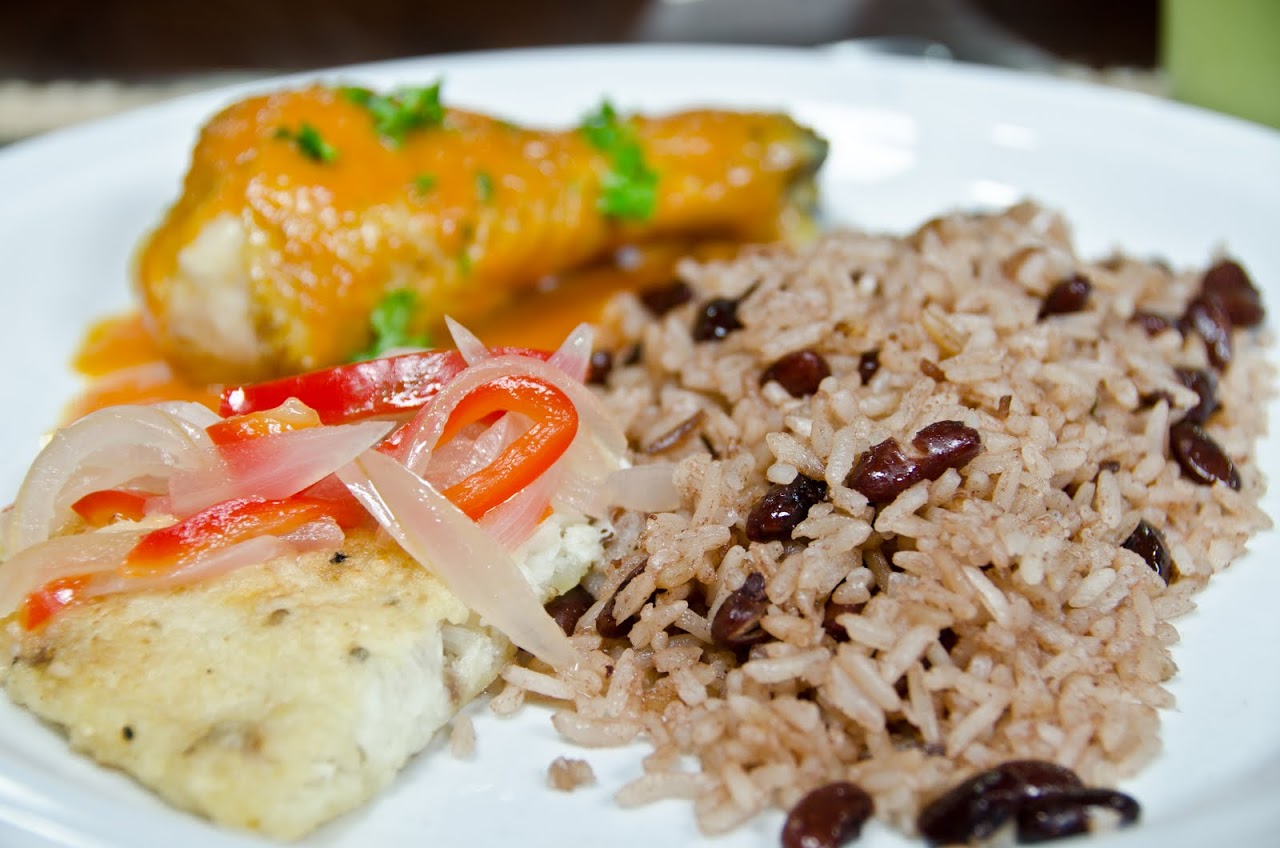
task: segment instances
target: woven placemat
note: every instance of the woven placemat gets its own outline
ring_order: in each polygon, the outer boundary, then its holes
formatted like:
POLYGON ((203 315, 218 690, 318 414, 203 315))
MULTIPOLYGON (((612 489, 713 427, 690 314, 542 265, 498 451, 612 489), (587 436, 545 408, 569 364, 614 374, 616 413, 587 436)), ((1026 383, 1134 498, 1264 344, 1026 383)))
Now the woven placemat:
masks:
MULTIPOLYGON (((265 70, 260 73, 205 75, 155 83, 126 83, 115 80, 35 82, 0 79, 0 143, 8 142, 181 95, 232 83, 260 79, 271 73, 265 70)), ((1053 68, 1053 75, 1089 81, 1159 95, 1167 94, 1167 87, 1162 74, 1147 69, 1115 68, 1096 70, 1083 66, 1063 63, 1053 68)))
POLYGON ((127 83, 111 80, 35 82, 0 78, 0 144, 178 96, 219 86, 259 78, 264 74, 221 74, 184 78, 154 83, 127 83))

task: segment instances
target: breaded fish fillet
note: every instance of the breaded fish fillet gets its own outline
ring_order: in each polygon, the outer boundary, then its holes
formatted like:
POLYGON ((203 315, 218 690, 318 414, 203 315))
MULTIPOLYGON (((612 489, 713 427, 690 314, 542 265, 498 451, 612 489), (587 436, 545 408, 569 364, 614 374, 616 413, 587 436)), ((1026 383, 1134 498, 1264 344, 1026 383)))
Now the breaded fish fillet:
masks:
MULTIPOLYGON (((504 637, 483 625, 441 583, 397 549, 381 548, 367 532, 349 536, 340 553, 320 552, 283 558, 180 589, 101 597, 61 612, 41 630, 25 634, 13 625, 7 632, 14 658, 3 680, 12 699, 65 731, 72 746, 104 764, 121 768, 174 804, 223 824, 258 831, 273 838, 294 839, 365 801, 382 788, 455 712, 493 681, 514 650, 504 637)), ((557 516, 547 520, 516 556, 537 590, 546 600, 574 585, 601 550, 601 531, 589 524, 557 516)))
POLYGON ((202 382, 247 382, 326 366, 345 360, 370 344, 370 313, 391 291, 412 290, 419 306, 411 329, 430 330, 447 314, 466 324, 547 276, 574 268, 622 244, 676 234, 700 234, 768 241, 809 227, 814 175, 826 155, 825 141, 784 115, 704 110, 659 117, 603 118, 595 133, 530 131, 484 115, 443 108, 435 119, 367 92, 314 87, 244 100, 215 116, 201 132, 180 198, 139 252, 135 274, 149 328, 166 356, 187 376, 202 382), (392 119, 409 114, 424 124, 405 130, 392 119))

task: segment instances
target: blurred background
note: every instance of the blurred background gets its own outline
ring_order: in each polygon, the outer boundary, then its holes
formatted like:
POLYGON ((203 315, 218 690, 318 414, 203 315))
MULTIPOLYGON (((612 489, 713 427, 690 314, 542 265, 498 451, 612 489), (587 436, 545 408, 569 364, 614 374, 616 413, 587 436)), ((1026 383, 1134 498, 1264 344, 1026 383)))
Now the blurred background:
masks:
MULTIPOLYGON (((0 143, 194 89, 282 72, 434 53, 560 44, 685 42, 811 45, 857 39, 881 50, 1013 67, 1033 72, 1081 77, 1196 100, 1168 60, 1174 55, 1222 77, 1233 63, 1245 65, 1244 74, 1258 75, 1241 43, 1254 39, 1268 55, 1280 55, 1280 0, 1163 0, 1012 0, 467 0, 463 3, 414 0, 206 0, 196 4, 167 0, 5 0, 0 5, 0 143), (1217 23, 1255 18, 1229 33, 1217 23)), ((1274 59, 1261 78, 1267 108, 1280 107, 1280 73, 1274 59)), ((1221 107, 1248 115, 1232 103, 1221 107)), ((1280 126, 1280 113, 1268 119, 1280 126)))

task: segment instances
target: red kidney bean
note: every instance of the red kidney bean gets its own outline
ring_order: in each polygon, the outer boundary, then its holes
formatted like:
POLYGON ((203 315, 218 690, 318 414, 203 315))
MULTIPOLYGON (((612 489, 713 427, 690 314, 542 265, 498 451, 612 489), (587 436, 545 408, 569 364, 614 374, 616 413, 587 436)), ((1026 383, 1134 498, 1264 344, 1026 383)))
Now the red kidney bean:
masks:
POLYGON ((635 622, 635 615, 619 623, 615 617, 615 603, 617 594, 621 591, 644 570, 647 564, 647 559, 641 559, 628 575, 619 585, 617 589, 605 604, 597 616, 595 623, 597 634, 607 638, 618 638, 625 637, 630 631, 635 622))
POLYGON ((1199 484, 1206 485, 1221 482, 1236 490, 1240 490, 1241 482, 1232 462, 1223 450, 1199 424, 1188 420, 1182 420, 1171 426, 1169 434, 1170 451, 1186 477, 1199 484))
POLYGON ((891 438, 874 446, 861 456, 847 478, 846 485, 862 493, 873 504, 889 503, 909 487, 922 480, 936 480, 949 468, 961 468, 981 452, 980 434, 974 429, 955 421, 942 421, 926 426, 914 436, 911 444, 925 456, 914 457, 907 455, 896 440, 891 438))
POLYGON ((1061 280, 1052 287, 1045 297, 1038 315, 1039 320, 1050 316, 1078 312, 1084 309, 1092 290, 1092 284, 1086 277, 1077 273, 1061 280))
POLYGON ((685 282, 677 280, 668 284, 656 286, 645 289, 639 293, 639 298, 642 304, 654 315, 659 317, 693 299, 693 289, 685 282))
POLYGON ((1262 302, 1262 296, 1242 266, 1231 260, 1222 260, 1208 269, 1202 277, 1201 292, 1218 300, 1226 312, 1232 325, 1242 327, 1252 327, 1262 323, 1265 318, 1265 309, 1262 302))
POLYGON ((1087 807, 1071 802, 1056 803, 1058 798, 1028 802, 1018 810, 1016 818, 1016 839, 1018 843, 1034 844, 1086 833, 1089 829, 1089 820, 1087 807))
POLYGON ((723 339, 733 332, 743 327, 737 316, 738 301, 724 298, 717 298, 705 303, 695 319, 692 331, 692 338, 697 342, 723 339))
POLYGON ((1203 339, 1210 362, 1218 371, 1228 366, 1232 358, 1231 322, 1225 309, 1216 298, 1202 295, 1193 299, 1188 305, 1183 317, 1184 324, 1203 339))
POLYGON ((598 350, 593 352, 590 358, 587 379, 587 384, 600 385, 605 384, 613 367, 613 354, 607 350, 598 350))
POLYGON ((880 366, 879 357, 879 350, 872 350, 864 352, 860 355, 857 369, 863 386, 868 385, 878 371, 880 366))
POLYGON ((1095 807, 1107 808, 1118 814, 1120 826, 1132 825, 1140 817, 1140 806, 1132 797, 1114 790, 1099 788, 1082 788, 1050 794, 1025 801, 1017 811, 1017 840, 1022 843, 1039 843, 1088 832, 1088 809, 1095 807))
POLYGON ((928 425, 920 430, 912 439, 912 444, 916 449, 925 453, 928 458, 946 463, 931 479, 935 478, 949 467, 961 467, 977 456, 981 451, 981 440, 977 431, 957 421, 945 420, 928 425))
POLYGON ((858 838, 865 823, 873 814, 874 802, 868 794, 855 784, 841 781, 825 785, 809 792, 789 812, 781 834, 782 848, 836 848, 858 838))
POLYGON ((786 354, 768 367, 761 376, 761 385, 770 381, 775 381, 793 397, 804 397, 816 393, 821 382, 832 373, 825 358, 813 350, 806 349, 786 354))
POLYGON ((751 572, 745 579, 742 586, 732 592, 721 605, 711 622, 711 634, 714 641, 722 646, 733 649, 743 649, 767 640, 772 637, 760 627, 760 622, 768 607, 764 577, 758 572, 751 572))
POLYGON ((553 599, 545 605, 545 610, 567 635, 573 635, 577 623, 596 600, 582 586, 575 586, 567 592, 553 599))
POLYGON ((746 519, 745 532, 750 542, 789 541, 795 529, 807 516, 812 507, 826 498, 828 487, 825 481, 816 480, 803 475, 799 475, 789 484, 772 486, 753 506, 746 519))
POLYGON ((1184 419, 1203 425, 1218 407, 1216 395, 1217 385, 1217 378, 1214 372, 1201 369, 1183 368, 1175 368, 1175 374, 1184 386, 1196 392, 1199 401, 1185 414, 1184 419))
POLYGON ((935 845, 962 844, 987 838, 1007 822, 1025 802, 1065 791, 1082 789, 1083 785, 1078 776, 1069 769, 1049 762, 1029 760, 1007 762, 969 778, 926 806, 917 817, 917 828, 929 843, 935 845))
POLYGON ((1121 546, 1126 549, 1138 554, 1158 575, 1168 585, 1175 576, 1175 569, 1162 533, 1144 519, 1138 525, 1121 546))
POLYGON ((863 494, 872 504, 889 503, 924 476, 917 460, 905 454, 896 439, 891 438, 873 446, 859 458, 846 481, 846 485, 863 494))
POLYGON ((1167 330, 1178 326, 1174 320, 1165 316, 1150 312, 1138 310, 1134 313, 1131 320, 1142 328, 1148 336, 1155 336, 1167 330))

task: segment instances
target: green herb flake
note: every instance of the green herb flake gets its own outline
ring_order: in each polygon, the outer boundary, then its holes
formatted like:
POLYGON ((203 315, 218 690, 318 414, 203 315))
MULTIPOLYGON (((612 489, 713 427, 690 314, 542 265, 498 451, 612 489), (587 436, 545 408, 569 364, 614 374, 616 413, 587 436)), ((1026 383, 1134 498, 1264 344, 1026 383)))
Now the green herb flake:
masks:
POLYGON ((492 201, 495 189, 494 181, 491 175, 485 171, 481 171, 476 174, 476 188, 478 197, 481 202, 486 204, 492 201))
POLYGON ((368 104, 369 100, 375 96, 374 92, 368 88, 351 86, 347 86, 338 88, 339 93, 347 100, 358 105, 364 106, 368 104))
POLYGON ((467 278, 471 276, 473 269, 473 265, 471 256, 469 250, 464 250, 459 254, 457 262, 458 272, 463 278, 467 278))
POLYGON ((388 350, 407 347, 430 347, 431 338, 425 333, 410 333, 410 326, 419 305, 418 293, 410 289, 397 289, 387 293, 370 313, 369 324, 373 337, 369 347, 352 357, 352 361, 372 359, 382 355, 388 350))
POLYGON ((413 177, 413 189, 419 195, 425 195, 433 191, 439 181, 435 175, 427 173, 423 173, 413 177))
POLYGON ((278 128, 275 133, 275 138, 292 142, 302 154, 314 161, 327 164, 337 160, 338 150, 332 145, 325 141, 317 129, 309 123, 304 121, 296 132, 284 127, 278 128))
POLYGON ((657 203, 658 174, 649 167, 644 158, 643 151, 631 127, 619 119, 616 110, 606 99, 597 110, 587 116, 580 125, 580 130, 589 143, 609 159, 610 167, 603 175, 601 182, 602 190, 596 206, 606 216, 627 220, 646 220, 653 216, 657 203))
POLYGON ((347 100, 368 110, 372 117, 376 133, 394 147, 399 147, 411 131, 442 124, 445 116, 445 110, 440 100, 440 82, 428 86, 400 88, 388 95, 381 95, 366 88, 346 87, 338 90, 347 100))

